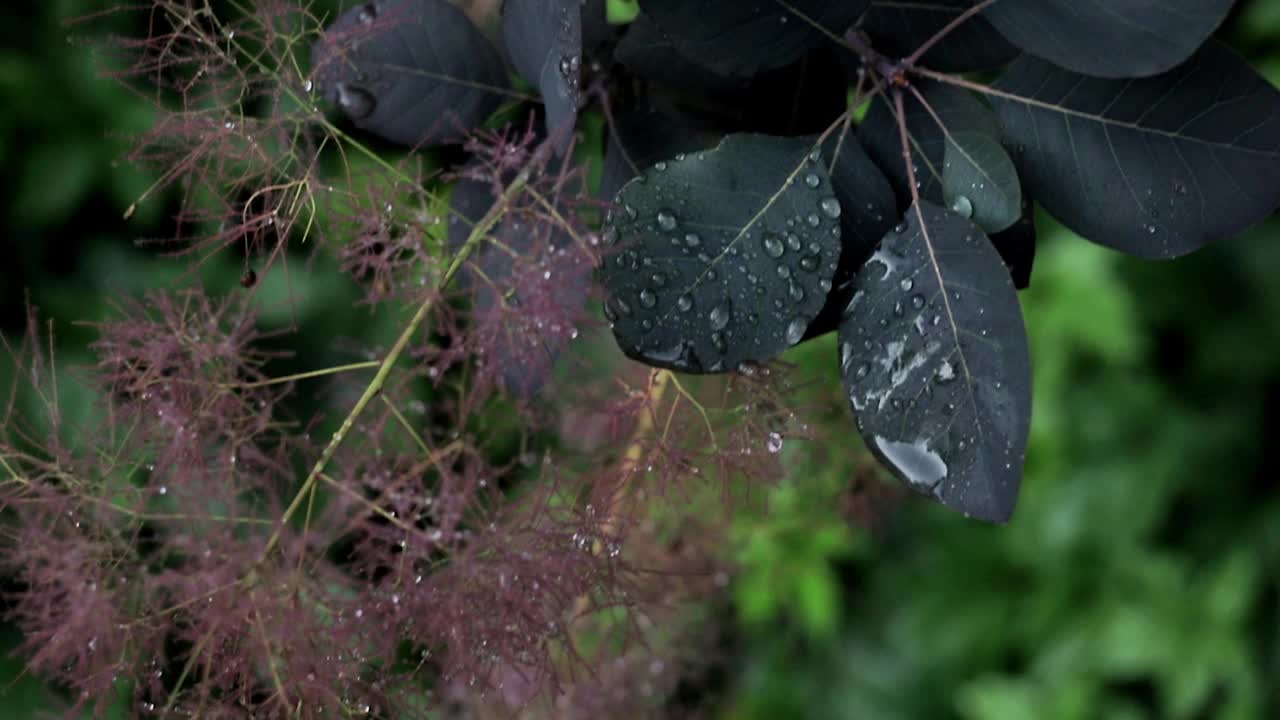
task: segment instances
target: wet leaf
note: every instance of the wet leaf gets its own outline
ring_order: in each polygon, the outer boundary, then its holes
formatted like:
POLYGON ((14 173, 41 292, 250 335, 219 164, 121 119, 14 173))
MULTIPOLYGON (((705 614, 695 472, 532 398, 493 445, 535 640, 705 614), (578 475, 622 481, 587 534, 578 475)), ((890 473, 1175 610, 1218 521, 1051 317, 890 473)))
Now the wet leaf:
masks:
MULTIPOLYGON (((907 57, 974 4, 973 0, 932 0, 926 3, 907 0, 873 0, 861 24, 879 51, 893 57, 907 57)), ((921 64, 931 69, 944 72, 966 72, 996 68, 1015 58, 1020 52, 981 17, 972 17, 951 31, 922 57, 921 64)))
POLYGON ((999 32, 1024 51, 1048 60, 1061 67, 1092 76, 1115 78, 1148 76, 1164 72, 1188 59, 1210 36, 1225 18, 1236 0, 1089 0, 999 0, 983 10, 984 16, 999 32))
POLYGON ((1016 503, 1029 429, 1031 405, 1031 376, 1027 337, 1016 293, 999 256, 980 229, 966 219, 926 203, 919 206, 924 225, 915 207, 907 212, 905 222, 889 233, 856 278, 857 288, 840 329, 840 365, 844 384, 860 430, 869 448, 909 487, 967 515, 994 522, 1007 521, 1016 503))
MULTIPOLYGON (((1000 137, 1000 128, 995 116, 989 107, 973 93, 951 86, 929 81, 915 83, 928 108, 911 93, 904 95, 904 111, 920 197, 936 204, 944 204, 943 181, 946 146, 945 136, 934 114, 943 122, 950 133, 972 132, 1000 137)), ((908 182, 898 124, 891 102, 882 95, 874 101, 857 134, 868 152, 891 181, 901 207, 911 205, 912 197, 908 182)))
POLYGON ((1234 235, 1271 214, 1280 204, 1280 94, 1232 51, 1213 40, 1188 63, 1162 76, 1135 80, 1112 80, 1084 77, 1027 55, 1014 62, 996 84, 992 99, 1009 142, 1022 151, 1014 154, 1022 179, 1037 200, 1068 227, 1095 242, 1143 257, 1173 257, 1188 253, 1216 239, 1234 235))
POLYGON ((623 187, 606 227, 605 242, 610 252, 597 271, 609 295, 605 307, 621 349, 629 356, 652 365, 689 372, 732 371, 743 363, 769 360, 800 341, 827 298, 841 249, 841 205, 833 194, 827 173, 808 140, 743 134, 730 136, 714 149, 659 163, 623 187))
POLYGON ((1019 219, 1022 209, 1020 184, 1014 164, 998 141, 989 135, 968 131, 951 132, 946 138, 946 149, 944 155, 943 186, 944 202, 954 212, 975 221, 985 232, 992 233, 1007 229, 1019 219))
POLYGON ((503 7, 502 24, 503 36, 516 70, 525 80, 539 89, 546 108, 546 132, 562 153, 567 146, 575 129, 579 98, 579 86, 582 61, 582 9, 580 0, 506 0, 503 7))
POLYGON ((807 50, 825 42, 824 34, 814 23, 838 37, 859 17, 869 4, 869 0, 703 0, 699 2, 684 0, 645 0, 642 9, 679 52, 721 75, 732 76, 748 76, 760 71, 785 65, 800 57, 807 50))
POLYGON ((678 154, 711 148, 721 140, 723 135, 695 125, 694 119, 650 109, 614 113, 615 124, 607 130, 606 149, 600 191, 601 197, 613 199, 624 184, 658 161, 674 157, 678 154))
POLYGON ((501 61, 491 44, 460 10, 445 0, 379 0, 358 5, 339 17, 312 48, 313 80, 318 92, 343 111, 359 127, 400 145, 431 145, 458 141, 469 131, 479 126, 496 109, 506 90, 506 75, 501 61))

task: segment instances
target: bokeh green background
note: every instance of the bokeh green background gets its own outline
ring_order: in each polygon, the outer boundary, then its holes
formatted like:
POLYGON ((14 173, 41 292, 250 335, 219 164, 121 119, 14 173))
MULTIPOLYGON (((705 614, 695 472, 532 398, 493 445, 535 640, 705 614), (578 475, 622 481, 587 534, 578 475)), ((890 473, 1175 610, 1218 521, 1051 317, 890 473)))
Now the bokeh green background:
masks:
MULTIPOLYGON (((838 501, 864 457, 846 412, 820 413, 812 419, 824 444, 787 443, 788 478, 768 495, 767 509, 738 515, 730 542, 739 570, 728 590, 735 611, 727 630, 728 672, 715 684, 714 715, 727 718, 972 719, 1280 718, 1280 462, 1270 444, 1280 413, 1280 225, 1275 219, 1238 238, 1176 262, 1134 261, 1081 241, 1042 218, 1043 237, 1032 286, 1023 296, 1035 365, 1035 413, 1023 495, 1013 521, 1006 527, 984 527, 918 501, 897 510, 873 533, 850 524, 838 501)), ((121 212, 154 177, 118 161, 130 135, 153 119, 145 103, 97 75, 91 54, 62 20, 102 9, 103 3, 63 1, 10 4, 11 20, 0 25, 0 233, 0 326, 11 339, 24 327, 24 293, 56 324, 59 359, 68 366, 87 361, 88 329, 71 322, 106 317, 120 297, 172 283, 176 264, 132 245, 138 236, 166 234, 163 202, 149 204, 127 225, 121 212)), ((1280 1, 1243 0, 1223 34, 1280 85, 1280 1)), ((15 628, 0 625, 0 718, 26 718, 57 706, 56 691, 21 673, 15 628)), ((335 281, 292 288, 306 317, 353 318, 344 335, 359 337, 350 288, 335 281)), ((807 393, 838 393, 829 338, 802 346, 790 356, 815 383, 807 393)), ((233 284, 240 266, 229 258, 211 271, 233 284)), ((7 387, 12 364, 0 358, 0 381, 7 387)))

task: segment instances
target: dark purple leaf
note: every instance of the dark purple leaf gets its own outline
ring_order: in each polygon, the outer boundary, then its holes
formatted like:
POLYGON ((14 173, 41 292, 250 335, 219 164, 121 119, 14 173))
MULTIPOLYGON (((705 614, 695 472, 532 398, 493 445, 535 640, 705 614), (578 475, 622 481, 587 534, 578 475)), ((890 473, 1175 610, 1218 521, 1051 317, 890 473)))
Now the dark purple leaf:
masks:
POLYGON ((1280 204, 1280 93, 1230 49, 1212 40, 1187 63, 1164 75, 1137 80, 1110 80, 1081 76, 1028 55, 1014 62, 996 84, 991 96, 1008 140, 1021 151, 1014 154, 1021 176, 1035 198, 1068 227, 1095 242, 1143 257, 1174 257, 1188 253, 1212 241, 1233 235, 1269 216, 1280 204))
POLYGON ((393 142, 413 146, 456 142, 487 119, 507 91, 506 75, 501 61, 490 43, 460 10, 445 0, 378 0, 358 5, 339 17, 312 48, 313 80, 318 91, 338 107, 359 127, 393 142))

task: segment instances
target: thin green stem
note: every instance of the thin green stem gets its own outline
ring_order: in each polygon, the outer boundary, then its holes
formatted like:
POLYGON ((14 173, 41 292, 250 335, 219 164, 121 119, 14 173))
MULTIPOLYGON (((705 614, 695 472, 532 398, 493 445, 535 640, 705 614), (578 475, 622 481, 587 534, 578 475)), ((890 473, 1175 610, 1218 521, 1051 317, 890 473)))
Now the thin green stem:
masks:
MULTIPOLYGON (((338 429, 332 436, 292 501, 284 512, 276 529, 268 540, 260 556, 260 562, 277 546, 283 528, 297 511, 340 447, 349 435, 359 417, 384 386, 393 368, 419 327, 425 320, 437 299, 434 295, 423 301, 379 365, 377 372, 338 429)), ((527 168, 516 177, 482 219, 475 226, 462 247, 452 259, 437 285, 437 290, 442 291, 450 284, 461 268, 505 210, 515 195, 526 187, 532 170, 527 168)))

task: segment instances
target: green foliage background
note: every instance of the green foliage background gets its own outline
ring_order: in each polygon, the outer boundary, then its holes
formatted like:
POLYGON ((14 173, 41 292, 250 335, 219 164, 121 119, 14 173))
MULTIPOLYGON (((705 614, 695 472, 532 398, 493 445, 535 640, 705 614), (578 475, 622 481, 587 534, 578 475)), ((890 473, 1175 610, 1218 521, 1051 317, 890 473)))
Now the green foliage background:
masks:
MULTIPOLYGON (((759 511, 739 515, 729 543, 739 570, 733 582, 728 689, 717 710, 724 718, 962 718, 966 720, 1280 717, 1280 466, 1270 445, 1280 412, 1280 222, 1275 220, 1190 258, 1161 264, 1138 261, 1086 244, 1042 217, 1043 239, 1031 289, 1023 293, 1035 365, 1035 412, 1024 492, 1014 520, 1006 527, 982 526, 911 500, 873 533, 849 524, 836 501, 866 458, 845 410, 820 398, 840 398, 831 337, 805 345, 788 356, 811 379, 819 444, 787 442, 788 476, 759 511)), ((133 247, 133 238, 163 231, 163 203, 149 204, 126 226, 120 213, 153 179, 145 172, 117 162, 127 137, 152 121, 146 105, 96 74, 89 50, 69 42, 63 19, 102 9, 98 2, 30 3, 25 23, 0 23, 0 224, 5 245, 0 281, 0 324, 10 336, 22 328, 24 292, 56 323, 59 358, 68 365, 84 361, 89 331, 70 322, 103 318, 117 298, 172 282, 175 264, 133 247)), ((1244 0, 1225 33, 1276 83, 1280 83, 1280 2, 1244 0)), ((352 288, 297 272, 292 290, 298 322, 325 315, 324 331, 357 338, 365 324, 351 309, 352 288)), ((56 691, 21 673, 16 629, 1 627, 0 717, 22 719, 57 706, 56 691)), ((232 285, 241 268, 230 259, 207 270, 215 284, 232 285)), ((92 397, 69 397, 68 405, 88 413, 92 397)), ((8 387, 11 362, 0 356, 0 381, 8 387)), ((304 336, 303 341, 322 349, 326 338, 304 336)))

